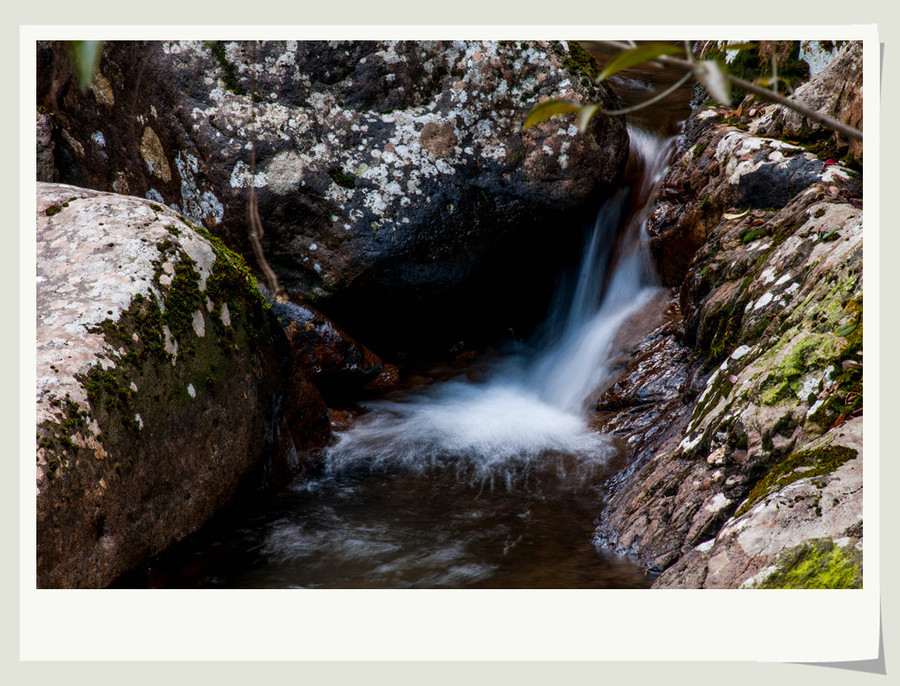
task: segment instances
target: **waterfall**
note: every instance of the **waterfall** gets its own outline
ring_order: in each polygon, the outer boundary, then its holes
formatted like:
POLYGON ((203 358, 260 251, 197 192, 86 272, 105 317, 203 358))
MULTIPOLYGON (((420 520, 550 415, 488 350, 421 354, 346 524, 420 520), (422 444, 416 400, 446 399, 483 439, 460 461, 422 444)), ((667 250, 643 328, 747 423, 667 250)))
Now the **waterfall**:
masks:
POLYGON ((561 286, 539 341, 496 363, 481 382, 459 379, 447 381, 406 397, 367 403, 368 412, 329 449, 326 462, 332 473, 363 464, 374 470, 400 467, 419 470, 447 466, 476 479, 508 482, 518 474, 529 471, 538 458, 554 461, 557 469, 567 469, 586 474, 611 455, 610 439, 589 427, 584 412, 584 402, 609 374, 606 363, 619 328, 660 292, 648 260, 646 224, 654 195, 665 169, 671 143, 634 128, 630 132, 632 164, 641 168, 640 183, 606 202, 586 234, 585 247, 576 278, 570 287, 561 286))

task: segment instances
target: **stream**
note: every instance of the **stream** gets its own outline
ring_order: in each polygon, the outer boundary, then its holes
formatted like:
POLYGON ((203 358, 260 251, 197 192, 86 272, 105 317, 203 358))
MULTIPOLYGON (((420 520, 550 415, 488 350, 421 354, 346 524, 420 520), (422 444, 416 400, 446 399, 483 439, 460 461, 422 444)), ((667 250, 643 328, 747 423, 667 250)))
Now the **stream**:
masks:
MULTIPOLYGON (((421 381, 347 409, 352 417, 327 450, 321 464, 265 503, 226 517, 161 558, 142 581, 119 584, 193 588, 647 588, 654 581, 631 559, 608 552, 591 543, 606 480, 623 466, 627 457, 624 442, 591 426, 591 399, 611 381, 610 360, 622 351, 617 335, 624 323, 647 321, 665 305, 665 292, 657 284, 647 249, 646 222, 674 145, 672 131, 645 120, 643 129, 631 123, 630 187, 621 190, 598 210, 595 221, 584 227, 584 249, 576 271, 562 275, 545 322, 528 341, 514 341, 454 368, 422 372, 421 381)), ((637 80, 632 92, 647 91, 637 80)))

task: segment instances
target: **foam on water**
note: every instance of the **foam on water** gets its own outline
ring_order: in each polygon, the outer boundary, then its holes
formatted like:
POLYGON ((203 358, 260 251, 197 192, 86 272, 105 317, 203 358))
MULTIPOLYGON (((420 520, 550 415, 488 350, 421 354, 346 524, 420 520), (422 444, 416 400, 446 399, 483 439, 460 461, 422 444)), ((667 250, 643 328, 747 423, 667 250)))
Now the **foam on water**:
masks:
POLYGON ((616 238, 628 199, 621 193, 602 208, 587 235, 582 260, 573 287, 561 288, 539 344, 526 353, 508 357, 479 382, 453 380, 400 400, 369 403, 369 413, 340 437, 327 456, 328 471, 335 473, 354 465, 366 464, 375 469, 401 467, 418 470, 451 465, 480 479, 502 476, 508 479, 537 459, 556 460, 557 469, 563 469, 559 455, 578 456, 578 470, 584 472, 605 462, 612 453, 609 438, 589 428, 583 412, 586 399, 610 373, 606 365, 619 327, 659 292, 647 255, 645 225, 651 196, 664 171, 668 148, 656 138, 639 130, 631 130, 632 150, 644 166, 643 186, 633 190, 639 199, 619 242, 616 238))

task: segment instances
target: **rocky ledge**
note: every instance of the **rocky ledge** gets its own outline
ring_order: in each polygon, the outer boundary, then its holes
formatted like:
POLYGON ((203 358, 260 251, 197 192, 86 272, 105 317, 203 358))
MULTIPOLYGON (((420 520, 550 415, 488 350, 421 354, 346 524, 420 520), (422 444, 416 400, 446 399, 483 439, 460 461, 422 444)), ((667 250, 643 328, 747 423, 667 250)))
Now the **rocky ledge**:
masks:
MULTIPOLYGON (((609 483, 609 495, 598 530, 599 543, 638 556, 646 567, 660 573, 656 587, 858 587, 861 583, 862 515, 862 387, 863 220, 860 172, 810 153, 801 144, 754 134, 773 113, 745 100, 742 115, 718 107, 700 107, 687 124, 679 157, 664 180, 659 206, 649 225, 654 253, 666 283, 680 285, 679 303, 683 329, 679 335, 656 332, 635 350, 672 349, 675 356, 689 356, 686 378, 656 383, 664 394, 654 413, 664 412, 669 426, 649 448, 634 453, 631 467, 609 483)), ((641 377, 640 354, 624 373, 616 408, 599 403, 607 426, 633 423, 640 392, 652 387, 653 375, 641 377)), ((806 88, 815 90, 833 71, 826 68, 806 88)), ((835 62, 859 49, 848 43, 835 62)))

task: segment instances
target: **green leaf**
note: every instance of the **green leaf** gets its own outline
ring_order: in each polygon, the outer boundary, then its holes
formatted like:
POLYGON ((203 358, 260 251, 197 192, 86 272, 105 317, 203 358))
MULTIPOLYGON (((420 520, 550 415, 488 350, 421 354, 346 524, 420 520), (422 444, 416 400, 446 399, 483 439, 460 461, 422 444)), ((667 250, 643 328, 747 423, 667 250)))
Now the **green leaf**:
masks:
POLYGON ((70 41, 68 45, 74 66, 78 77, 80 88, 84 91, 92 84, 93 78, 93 74, 100 59, 104 41, 70 41))
POLYGON ((684 54, 684 49, 673 45, 661 43, 650 43, 622 52, 606 65, 597 78, 599 82, 623 70, 665 55, 684 54))
POLYGON ((524 129, 528 129, 553 117, 558 115, 565 114, 577 111, 581 109, 580 105, 566 101, 557 99, 551 99, 534 107, 529 114, 523 126, 524 129))
POLYGON ((749 208, 743 212, 734 214, 735 213, 723 213, 723 217, 726 219, 736 219, 744 216, 749 213, 749 208))
POLYGON ((576 116, 576 124, 580 132, 585 132, 592 117, 600 108, 600 104, 593 104, 580 107, 576 116))
POLYGON ((735 50, 739 51, 749 49, 756 47, 756 43, 748 42, 743 42, 739 43, 727 44, 721 48, 724 50, 735 50))
POLYGON ((693 72, 698 81, 704 86, 711 96, 724 106, 729 107, 731 98, 731 84, 722 66, 718 63, 714 61, 706 60, 707 61, 695 62, 693 66, 693 72))
POLYGON ((844 337, 856 330, 857 326, 857 322, 851 322, 838 328, 834 333, 838 336, 844 337))

